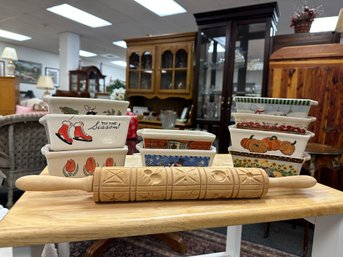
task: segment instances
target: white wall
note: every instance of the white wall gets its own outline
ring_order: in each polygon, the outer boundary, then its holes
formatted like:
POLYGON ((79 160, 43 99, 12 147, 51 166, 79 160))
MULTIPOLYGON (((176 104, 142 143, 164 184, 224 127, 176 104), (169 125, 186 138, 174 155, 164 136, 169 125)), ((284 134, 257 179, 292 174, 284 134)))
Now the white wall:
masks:
MULTIPOLYGON (((42 64, 42 73, 44 76, 46 67, 59 69, 59 56, 55 54, 34 49, 15 45, 3 42, 0 42, 0 57, 4 48, 8 46, 16 49, 18 58, 20 60, 28 61, 42 64)), ((114 66, 103 64, 102 67, 102 71, 103 75, 106 75, 105 84, 109 82, 110 78, 115 79, 119 79, 125 81, 125 69, 118 66, 114 66)), ((44 91, 36 88, 35 84, 20 83, 20 91, 32 90, 37 98, 42 98, 44 91)), ((99 63, 95 63, 90 61, 82 61, 82 66, 96 65, 99 69, 99 63)), ((69 90, 69 85, 60 85, 60 90, 69 90)), ((55 90, 52 90, 51 93, 54 93, 55 90)))

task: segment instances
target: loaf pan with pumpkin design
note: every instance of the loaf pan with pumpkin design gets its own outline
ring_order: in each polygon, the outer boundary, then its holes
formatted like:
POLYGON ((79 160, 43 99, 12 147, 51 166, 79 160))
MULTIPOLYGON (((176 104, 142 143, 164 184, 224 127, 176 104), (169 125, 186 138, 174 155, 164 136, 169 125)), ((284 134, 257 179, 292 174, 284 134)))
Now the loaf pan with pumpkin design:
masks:
POLYGON ((236 104, 237 112, 248 113, 262 114, 275 115, 297 117, 307 117, 311 106, 314 105, 318 105, 319 102, 308 99, 279 98, 257 97, 251 97, 237 96, 233 98, 236 104))
POLYGON ((245 152, 260 154, 267 154, 290 157, 298 158, 302 158, 307 144, 310 138, 314 136, 314 133, 308 131, 303 135, 294 134, 277 132, 271 131, 267 131, 244 129, 237 128, 236 125, 230 125, 229 128, 231 139, 231 145, 237 150, 245 152))
POLYGON ((286 176, 299 175, 304 162, 310 160, 310 155, 306 153, 303 154, 302 158, 297 158, 267 154, 257 153, 249 153, 236 150, 232 147, 229 147, 228 150, 231 155, 234 167, 244 167, 249 168, 253 167, 262 168, 267 172, 270 177, 279 177, 286 176))
POLYGON ((210 150, 205 150, 183 149, 151 149, 143 147, 143 142, 141 142, 136 145, 136 149, 140 152, 143 166, 169 166, 167 167, 176 166, 194 166, 207 167, 212 165, 213 159, 216 153, 216 149, 213 145, 210 150))
POLYGON ((66 97, 61 97, 49 96, 44 98, 47 102, 49 106, 49 113, 54 114, 58 114, 91 115, 125 115, 128 107, 129 103, 128 101, 124 101, 105 99, 88 98, 66 97))
POLYGON ((237 128, 249 129, 269 131, 273 131, 285 133, 301 134, 305 134, 308 128, 310 123, 315 121, 317 119, 314 117, 307 117, 303 118, 295 117, 291 117, 272 115, 261 114, 245 113, 232 113, 236 123, 237 128))
POLYGON ((50 150, 50 145, 45 145, 41 150, 42 154, 46 157, 48 166, 48 171, 49 175, 67 177, 83 177, 93 175, 95 167, 112 166, 124 166, 126 157, 128 150, 127 146, 119 148, 107 149, 89 149, 69 151, 60 151, 56 152, 50 150))

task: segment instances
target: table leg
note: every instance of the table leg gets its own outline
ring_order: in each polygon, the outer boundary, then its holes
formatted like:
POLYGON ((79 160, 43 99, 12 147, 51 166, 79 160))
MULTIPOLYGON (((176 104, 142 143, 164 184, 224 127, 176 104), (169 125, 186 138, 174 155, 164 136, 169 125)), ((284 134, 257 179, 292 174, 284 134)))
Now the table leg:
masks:
POLYGON ((312 257, 321 257, 325 256, 336 257, 341 257, 343 250, 343 215, 336 215, 332 216, 326 216, 316 217, 314 224, 315 224, 314 237, 312 251, 312 257))
POLYGON ((240 257, 241 240, 242 230, 242 225, 239 225, 235 226, 229 226, 227 227, 226 250, 226 254, 227 252, 230 257, 240 257))
POLYGON ((240 257, 241 238, 242 230, 242 225, 238 225, 236 226, 229 226, 227 227, 226 248, 225 252, 222 252, 207 254, 192 256, 193 257, 240 257))
POLYGON ((311 155, 310 163, 309 172, 310 170, 310 174, 313 178, 315 175, 315 164, 316 158, 314 154, 311 155))
POLYGON ((70 255, 70 247, 68 242, 64 243, 58 243, 58 251, 59 257, 69 257, 70 255))
POLYGON ((0 248, 0 257, 13 257, 13 248, 11 247, 7 247, 3 248, 0 248))

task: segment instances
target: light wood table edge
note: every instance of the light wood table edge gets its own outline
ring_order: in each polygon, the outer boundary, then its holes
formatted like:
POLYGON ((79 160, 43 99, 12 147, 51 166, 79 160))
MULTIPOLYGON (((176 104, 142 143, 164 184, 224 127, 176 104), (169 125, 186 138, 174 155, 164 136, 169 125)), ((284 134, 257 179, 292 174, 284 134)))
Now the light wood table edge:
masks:
MULTIPOLYGON (((303 218, 339 214, 343 214, 343 193, 339 191, 317 183, 313 188, 296 190, 284 189, 271 189, 264 199, 239 199, 196 201, 166 201, 123 203, 111 203, 97 204, 93 202, 91 193, 72 190, 60 192, 26 192, 11 209, 9 213, 0 223, 0 247, 32 245, 48 243, 55 243, 131 236, 191 230, 215 227, 219 227, 303 218), (66 203, 64 207, 67 213, 68 204, 73 207, 71 215, 78 217, 78 212, 87 212, 94 220, 88 220, 83 216, 79 221, 72 217, 60 217, 58 213, 54 214, 55 202, 59 213, 61 211, 57 204, 66 203), (50 209, 40 203, 43 199, 48 202, 53 201, 50 209), (103 210, 107 213, 107 217, 100 217, 103 210), (140 211, 144 214, 131 214, 140 211), (126 211, 132 211, 132 213, 126 215, 126 211), (162 214, 167 211, 168 215, 162 214), (120 217, 120 221, 116 220, 120 217)), ((136 159, 141 157, 137 155, 129 159, 136 160, 130 164, 137 164, 136 159)), ((227 160, 227 155, 222 155, 223 161, 227 160)))

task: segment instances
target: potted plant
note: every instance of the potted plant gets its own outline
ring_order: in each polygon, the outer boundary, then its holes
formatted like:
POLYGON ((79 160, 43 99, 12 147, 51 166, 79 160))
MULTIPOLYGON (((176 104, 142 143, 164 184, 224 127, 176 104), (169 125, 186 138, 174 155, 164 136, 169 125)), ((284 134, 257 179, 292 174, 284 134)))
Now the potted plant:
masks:
POLYGON ((126 94, 125 86, 125 82, 118 79, 114 80, 110 80, 109 84, 106 89, 107 92, 110 93, 110 98, 114 100, 124 100, 126 99, 125 92, 126 94))
POLYGON ((311 27, 312 23, 317 16, 319 16, 319 7, 315 8, 309 8, 306 4, 302 9, 295 11, 294 15, 291 18, 291 25, 289 26, 294 27, 295 34, 296 33, 305 33, 309 32, 311 27))

